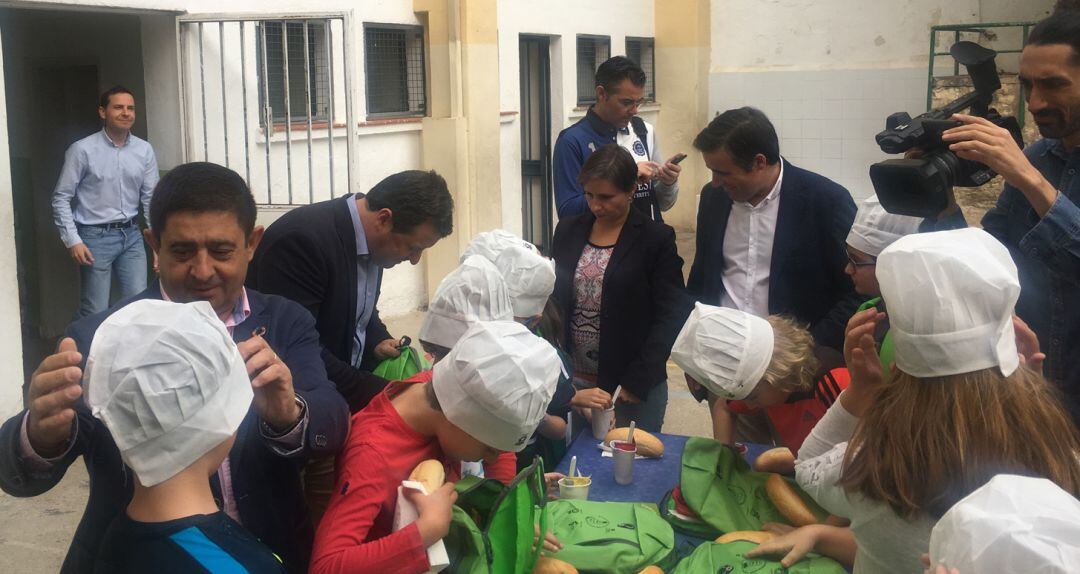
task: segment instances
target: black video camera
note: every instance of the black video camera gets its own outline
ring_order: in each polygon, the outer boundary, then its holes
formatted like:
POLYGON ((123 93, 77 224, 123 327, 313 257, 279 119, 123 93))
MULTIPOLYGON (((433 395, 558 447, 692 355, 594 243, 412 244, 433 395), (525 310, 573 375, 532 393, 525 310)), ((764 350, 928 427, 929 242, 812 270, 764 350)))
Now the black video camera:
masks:
POLYGON ((996 52, 972 42, 962 41, 953 45, 950 53, 956 61, 966 67, 976 89, 940 108, 929 111, 913 119, 905 112, 894 113, 886 119, 886 129, 874 137, 883 152, 894 154, 903 153, 917 147, 922 153, 919 157, 886 160, 870 166, 870 177, 881 205, 890 213, 920 217, 935 217, 954 203, 952 187, 979 187, 997 175, 987 165, 975 161, 959 159, 941 139, 942 132, 962 124, 950 117, 970 107, 970 115, 981 117, 1009 130, 1019 146, 1023 147, 1021 130, 1015 117, 1001 115, 989 106, 995 93, 1001 86, 995 60, 996 52))

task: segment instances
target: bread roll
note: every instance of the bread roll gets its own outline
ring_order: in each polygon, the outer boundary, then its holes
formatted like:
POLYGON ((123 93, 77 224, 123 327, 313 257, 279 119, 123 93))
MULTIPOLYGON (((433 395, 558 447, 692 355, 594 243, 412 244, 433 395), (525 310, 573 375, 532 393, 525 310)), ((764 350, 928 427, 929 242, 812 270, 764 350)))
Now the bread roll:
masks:
POLYGON ((799 495, 783 477, 774 473, 769 476, 766 483, 766 490, 769 497, 780 513, 794 526, 804 526, 818 523, 817 519, 799 495))
POLYGON ((775 537, 772 533, 764 531, 734 531, 725 534, 717 538, 714 542, 722 544, 737 541, 745 541, 760 544, 775 537))
POLYGON ((647 567, 639 572, 638 574, 665 574, 663 570, 657 566, 653 565, 647 567))
POLYGON ((794 470, 795 458, 794 454, 787 447, 781 447, 768 450, 758 456, 753 465, 754 470, 761 472, 788 474, 794 470))
POLYGON ((569 563, 547 556, 541 556, 537 561, 532 574, 578 574, 578 570, 569 563))
POLYGON ((408 480, 419 482, 424 485, 425 490, 429 494, 433 493, 443 485, 445 481, 445 471, 443 463, 434 459, 428 459, 417 465, 410 475, 408 480))
MULTIPOLYGON (((664 445, 660 440, 647 432, 639 429, 635 429, 633 439, 637 446, 637 454, 645 457, 654 458, 662 456, 664 451, 664 445)), ((604 439, 604 444, 609 445, 613 440, 624 441, 628 438, 629 427, 620 427, 612 430, 608 432, 604 439)))

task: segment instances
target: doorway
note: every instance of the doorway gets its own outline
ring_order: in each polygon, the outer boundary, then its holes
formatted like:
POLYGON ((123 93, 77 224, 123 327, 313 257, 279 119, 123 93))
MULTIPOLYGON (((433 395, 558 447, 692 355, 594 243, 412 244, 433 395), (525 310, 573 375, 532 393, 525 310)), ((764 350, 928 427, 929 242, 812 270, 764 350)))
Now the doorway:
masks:
POLYGON ((60 239, 53 218, 51 199, 68 145, 101 129, 97 111, 100 92, 119 83, 135 93, 137 112, 132 134, 147 139, 146 109, 153 105, 145 100, 140 16, 131 14, 2 8, 0 13, 3 47, 3 62, 11 186, 15 233, 15 246, 24 372, 29 375, 43 356, 54 350, 56 341, 75 314, 79 301, 79 272, 60 239))
POLYGON ((552 185, 551 152, 550 42, 548 37, 522 35, 520 39, 520 69, 521 151, 523 238, 537 245, 544 254, 549 253, 552 233, 553 190, 552 185))

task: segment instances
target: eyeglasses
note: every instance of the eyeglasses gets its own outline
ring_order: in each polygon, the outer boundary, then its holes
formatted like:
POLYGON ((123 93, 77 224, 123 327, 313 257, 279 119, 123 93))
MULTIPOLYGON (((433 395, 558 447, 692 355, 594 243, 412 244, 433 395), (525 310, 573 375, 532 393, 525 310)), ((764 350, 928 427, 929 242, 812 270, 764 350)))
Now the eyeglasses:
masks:
POLYGON ((617 100, 621 105, 628 108, 633 107, 639 107, 643 105, 647 101, 644 99, 635 100, 633 99, 624 98, 617 100))
POLYGON ((868 262, 864 262, 856 261, 845 248, 844 253, 846 258, 849 263, 856 269, 860 267, 868 266, 872 266, 876 265, 876 257, 871 257, 872 260, 868 262))

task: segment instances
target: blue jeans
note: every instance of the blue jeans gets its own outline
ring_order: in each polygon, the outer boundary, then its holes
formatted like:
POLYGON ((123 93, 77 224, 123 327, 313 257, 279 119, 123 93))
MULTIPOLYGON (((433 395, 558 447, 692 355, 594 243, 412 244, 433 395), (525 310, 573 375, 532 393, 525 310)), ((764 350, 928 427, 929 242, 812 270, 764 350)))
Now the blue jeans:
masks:
POLYGON ((649 393, 647 397, 640 397, 641 403, 617 403, 615 409, 616 427, 628 427, 631 421, 636 421, 636 427, 649 432, 661 432, 666 412, 666 408, 668 401, 668 383, 665 379, 655 386, 649 393))
POLYGON ((95 227, 78 225, 77 229, 84 243, 91 252, 94 262, 89 266, 80 266, 81 285, 80 306, 75 318, 80 318, 106 310, 109 306, 112 275, 114 270, 120 290, 120 300, 139 293, 146 289, 147 281, 147 264, 141 231, 137 225, 119 229, 106 229, 95 227))

